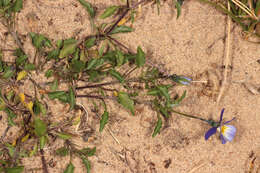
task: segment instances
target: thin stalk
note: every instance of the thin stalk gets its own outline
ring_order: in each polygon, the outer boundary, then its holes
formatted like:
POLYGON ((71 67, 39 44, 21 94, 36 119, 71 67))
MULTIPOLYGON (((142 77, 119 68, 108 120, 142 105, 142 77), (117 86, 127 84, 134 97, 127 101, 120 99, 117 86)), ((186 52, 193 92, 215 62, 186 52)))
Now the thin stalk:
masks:
POLYGON ((200 120, 205 122, 210 123, 210 121, 196 116, 183 113, 176 111, 172 109, 171 112, 173 112, 186 117, 200 120))

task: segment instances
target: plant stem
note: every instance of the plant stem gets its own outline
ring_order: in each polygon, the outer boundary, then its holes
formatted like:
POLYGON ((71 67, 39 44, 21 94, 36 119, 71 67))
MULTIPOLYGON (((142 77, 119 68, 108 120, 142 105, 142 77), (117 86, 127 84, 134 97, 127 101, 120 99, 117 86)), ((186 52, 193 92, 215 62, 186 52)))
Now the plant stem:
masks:
POLYGON ((205 122, 210 123, 210 121, 199 117, 187 114, 176 111, 172 109, 171 112, 173 112, 183 116, 191 118, 200 120, 205 122))

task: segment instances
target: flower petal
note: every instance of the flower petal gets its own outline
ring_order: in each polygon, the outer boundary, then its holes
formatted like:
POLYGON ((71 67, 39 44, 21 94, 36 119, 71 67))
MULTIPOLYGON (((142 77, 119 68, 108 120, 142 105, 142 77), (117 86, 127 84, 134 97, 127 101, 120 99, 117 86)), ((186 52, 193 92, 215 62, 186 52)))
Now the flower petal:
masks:
POLYGON ((223 108, 221 112, 220 119, 219 123, 221 124, 223 118, 224 110, 226 109, 223 108))
POLYGON ((224 124, 223 122, 224 125, 229 123, 235 119, 235 117, 231 119, 232 120, 226 121, 224 124))
POLYGON ((226 141, 232 141, 236 133, 236 128, 234 126, 230 125, 223 125, 221 128, 221 134, 226 141))
POLYGON ((217 129, 216 127, 214 127, 210 128, 206 133, 205 136, 205 140, 208 140, 210 136, 211 136, 216 133, 217 129))
POLYGON ((225 139, 221 133, 220 137, 223 145, 224 144, 228 141, 226 140, 225 139))

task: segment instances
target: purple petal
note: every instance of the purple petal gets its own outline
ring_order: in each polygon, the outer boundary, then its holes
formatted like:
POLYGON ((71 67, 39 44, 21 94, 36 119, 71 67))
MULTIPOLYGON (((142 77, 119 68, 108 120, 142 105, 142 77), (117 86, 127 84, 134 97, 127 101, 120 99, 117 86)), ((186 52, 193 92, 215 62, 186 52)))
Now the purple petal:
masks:
POLYGON ((223 108, 221 112, 220 119, 219 123, 221 124, 224 112, 225 109, 223 108))
POLYGON ((214 127, 210 128, 206 133, 205 136, 205 140, 208 140, 210 136, 211 136, 216 133, 217 129, 216 127, 214 127))
POLYGON ((225 139, 221 133, 220 137, 223 145, 224 144, 228 141, 226 140, 225 139))
POLYGON ((221 131, 221 134, 226 141, 232 141, 235 136, 236 132, 236 128, 234 126, 230 125, 224 125, 224 129, 225 130, 221 131))
POLYGON ((224 124, 228 124, 229 123, 235 119, 235 117, 230 120, 225 122, 224 124))

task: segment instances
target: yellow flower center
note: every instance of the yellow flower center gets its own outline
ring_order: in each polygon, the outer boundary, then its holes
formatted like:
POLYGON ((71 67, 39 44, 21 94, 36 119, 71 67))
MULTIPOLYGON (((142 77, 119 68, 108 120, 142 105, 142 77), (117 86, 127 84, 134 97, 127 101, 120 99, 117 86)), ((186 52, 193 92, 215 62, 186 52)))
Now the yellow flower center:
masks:
POLYGON ((223 135, 228 127, 224 125, 221 127, 221 132, 223 135))

